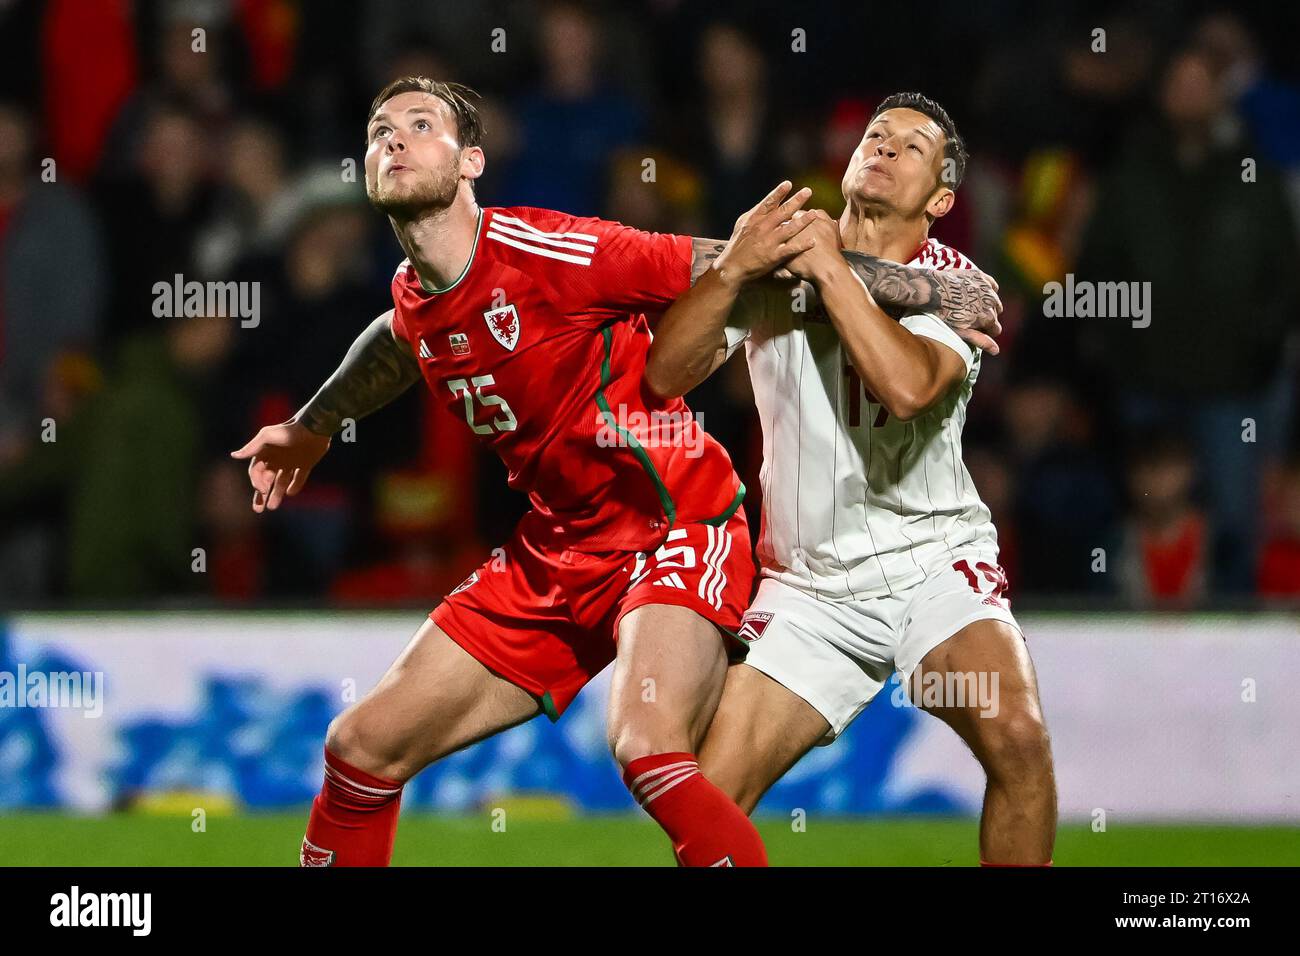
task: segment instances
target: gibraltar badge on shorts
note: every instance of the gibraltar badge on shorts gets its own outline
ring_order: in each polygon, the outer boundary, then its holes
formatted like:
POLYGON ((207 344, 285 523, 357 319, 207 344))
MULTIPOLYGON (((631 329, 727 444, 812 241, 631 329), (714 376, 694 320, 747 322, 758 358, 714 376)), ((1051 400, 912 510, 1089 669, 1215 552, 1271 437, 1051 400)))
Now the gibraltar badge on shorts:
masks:
POLYGON ((761 638, 774 616, 773 612, 748 611, 743 615, 741 625, 737 632, 739 637, 749 643, 756 641, 761 638))
POLYGON ((502 308, 485 311, 483 314, 489 330, 493 337, 506 349, 513 351, 519 339, 520 333, 520 323, 516 308, 513 304, 508 304, 502 308))

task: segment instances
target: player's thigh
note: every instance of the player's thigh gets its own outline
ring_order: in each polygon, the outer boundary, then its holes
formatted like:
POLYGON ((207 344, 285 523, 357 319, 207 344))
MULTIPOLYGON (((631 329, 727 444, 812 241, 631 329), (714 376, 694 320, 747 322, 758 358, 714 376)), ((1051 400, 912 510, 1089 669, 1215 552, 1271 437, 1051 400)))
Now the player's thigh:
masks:
POLYGON ((764 793, 806 753, 826 737, 832 727, 826 718, 802 698, 762 672, 744 663, 737 663, 728 668, 723 694, 699 751, 700 770, 706 777, 730 796, 747 813, 752 812, 764 793))
POLYGON ((677 751, 695 752, 721 697, 727 664, 725 640, 716 625, 691 608, 675 605, 643 604, 624 614, 618 626, 618 646, 611 686, 608 717, 609 742, 617 758, 624 764, 646 754, 677 751))
POLYGON ((980 619, 966 625, 926 654, 917 670, 911 676, 909 688, 914 704, 952 726, 986 767, 1001 767, 1010 771, 1050 761, 1050 749, 1034 669, 1021 633, 1003 619, 980 619))
POLYGON ((430 762, 537 715, 541 706, 533 695, 493 673, 453 640, 431 620, 427 620, 373 690, 332 722, 326 744, 332 752, 363 770, 393 779, 406 780, 430 762))
POLYGON ((892 597, 856 602, 827 601, 780 581, 768 577, 762 581, 751 608, 745 614, 738 634, 750 641, 744 663, 767 676, 804 701, 828 722, 827 743, 834 739, 847 728, 884 687, 894 672, 897 640, 891 617, 900 603, 892 597))

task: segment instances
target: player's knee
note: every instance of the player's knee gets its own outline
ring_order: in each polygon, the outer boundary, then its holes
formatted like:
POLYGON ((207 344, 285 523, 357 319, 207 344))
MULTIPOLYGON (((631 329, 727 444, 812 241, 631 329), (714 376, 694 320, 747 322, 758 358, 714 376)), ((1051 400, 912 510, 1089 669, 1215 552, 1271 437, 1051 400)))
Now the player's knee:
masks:
POLYGON ((1051 773, 1050 741, 1045 724, 1039 716, 1024 712, 1013 712, 994 722, 984 736, 982 762, 989 776, 1014 781, 1029 779, 1051 773))
POLYGON ((610 750, 620 767, 626 767, 633 761, 642 757, 665 753, 690 752, 694 749, 686 732, 663 727, 637 727, 611 723, 608 740, 610 750))
POLYGON ((331 721, 326 732, 325 747, 331 753, 345 761, 359 767, 358 760, 369 762, 362 748, 359 722, 354 708, 350 708, 337 716, 331 721))
POLYGON ((646 738, 625 729, 611 727, 609 730, 608 743, 611 752, 619 766, 625 768, 633 761, 641 757, 657 753, 646 738))
POLYGON ((325 747, 335 756, 365 772, 390 780, 405 781, 414 775, 410 757, 397 742, 373 731, 362 708, 355 706, 336 716, 327 729, 325 747))

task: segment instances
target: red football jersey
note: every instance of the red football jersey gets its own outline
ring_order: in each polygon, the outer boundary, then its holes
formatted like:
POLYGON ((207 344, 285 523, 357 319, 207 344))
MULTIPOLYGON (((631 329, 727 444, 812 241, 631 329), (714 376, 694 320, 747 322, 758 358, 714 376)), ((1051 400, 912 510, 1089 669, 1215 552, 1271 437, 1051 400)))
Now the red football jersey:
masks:
POLYGON ((578 551, 643 550, 659 545, 673 525, 694 522, 722 523, 739 507, 744 491, 725 450, 698 425, 682 399, 660 400, 644 384, 644 369, 651 336, 644 313, 662 311, 690 285, 691 241, 688 237, 644 232, 612 222, 522 206, 482 209, 473 251, 463 274, 445 290, 426 290, 408 259, 399 266, 393 281, 394 331, 413 348, 430 389, 480 440, 492 446, 508 468, 510 486, 528 492, 537 519, 545 522, 557 545, 578 551))

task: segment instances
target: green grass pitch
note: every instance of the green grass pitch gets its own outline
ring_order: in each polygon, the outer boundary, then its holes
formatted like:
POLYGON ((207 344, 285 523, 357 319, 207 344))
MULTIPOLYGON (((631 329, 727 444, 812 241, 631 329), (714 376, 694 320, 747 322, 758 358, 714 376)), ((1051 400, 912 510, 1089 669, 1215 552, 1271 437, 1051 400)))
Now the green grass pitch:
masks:
MULTIPOLYGON (((0 866, 62 865, 271 866, 295 864, 306 811, 296 813, 213 815, 207 818, 205 832, 193 832, 190 817, 132 813, 92 818, 50 813, 0 814, 0 866)), ((631 816, 579 817, 568 819, 507 819, 505 832, 495 832, 489 814, 458 817, 411 813, 403 817, 395 851, 394 865, 583 866, 672 865, 665 841, 654 823, 631 816)), ((1094 832, 1086 823, 1061 825, 1054 860, 1064 866, 1300 865, 1300 828, 1209 825, 1118 824, 1112 821, 1106 832, 1094 832)), ((855 865, 969 866, 977 863, 977 821, 964 819, 808 819, 805 832, 795 832, 787 819, 772 817, 758 820, 773 866, 855 865)))

